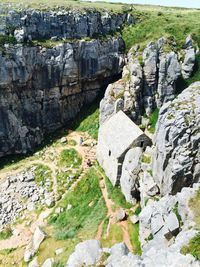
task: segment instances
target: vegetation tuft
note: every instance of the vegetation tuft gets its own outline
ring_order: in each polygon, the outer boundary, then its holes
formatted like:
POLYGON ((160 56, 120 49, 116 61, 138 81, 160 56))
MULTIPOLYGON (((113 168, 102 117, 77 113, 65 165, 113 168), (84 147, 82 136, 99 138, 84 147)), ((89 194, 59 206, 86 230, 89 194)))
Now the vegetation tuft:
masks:
POLYGON ((75 168, 80 167, 81 163, 82 163, 82 159, 80 155, 78 153, 74 148, 69 148, 71 149, 66 149, 61 152, 60 159, 60 165, 66 167, 71 168, 75 168))
POLYGON ((12 235, 12 229, 9 227, 7 227, 7 228, 1 231, 0 234, 0 240, 5 240, 11 237, 12 235))
POLYGON ((115 188, 107 177, 105 177, 106 185, 108 193, 109 198, 113 200, 114 203, 118 206, 124 208, 129 209, 133 206, 130 203, 126 202, 124 195, 122 193, 120 188, 115 186, 115 188))
POLYGON ((74 130, 82 132, 88 132, 92 138, 93 138, 97 140, 98 136, 99 122, 99 102, 93 104, 90 108, 84 109, 80 112, 74 124, 73 125, 74 130))
POLYGON ((170 37, 174 37, 176 40, 178 48, 182 48, 186 38, 190 34, 192 34, 193 38, 200 47, 200 26, 198 22, 199 14, 199 10, 191 10, 171 8, 159 8, 163 11, 158 13, 159 7, 154 7, 154 8, 146 6, 140 8, 139 5, 134 13, 137 19, 136 25, 126 26, 122 31, 122 35, 125 41, 127 50, 129 50, 133 45, 138 44, 140 45, 140 49, 143 50, 146 45, 151 41, 155 41, 163 36, 170 37))
POLYGON ((184 254, 188 254, 188 253, 195 257, 198 260, 200 260, 200 231, 198 234, 189 241, 189 244, 183 247, 182 246, 181 252, 184 254))
POLYGON ((39 166, 38 164, 35 170, 35 180, 38 185, 43 186, 47 183, 48 183, 48 190, 50 193, 53 189, 53 185, 52 176, 51 170, 46 166, 41 164, 39 166))

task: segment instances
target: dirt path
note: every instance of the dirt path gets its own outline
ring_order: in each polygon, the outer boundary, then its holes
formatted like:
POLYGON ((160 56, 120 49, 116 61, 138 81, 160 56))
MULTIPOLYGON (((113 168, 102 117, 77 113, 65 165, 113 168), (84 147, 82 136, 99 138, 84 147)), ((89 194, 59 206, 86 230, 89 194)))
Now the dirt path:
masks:
MULTIPOLYGON (((81 133, 72 131, 66 136, 68 140, 72 139, 76 141, 76 145, 73 146, 66 143, 62 144, 61 143, 54 147, 48 147, 42 155, 42 159, 37 159, 33 158, 25 162, 23 166, 19 166, 19 168, 11 170, 10 167, 6 174, 6 170, 0 170, 0 178, 5 177, 10 175, 14 175, 34 165, 39 165, 41 164, 47 166, 51 170, 52 174, 53 184, 53 188, 55 199, 57 199, 57 179, 56 177, 59 170, 58 160, 61 152, 65 149, 70 148, 74 148, 81 155, 82 159, 82 172, 79 177, 66 192, 64 196, 70 191, 74 189, 78 183, 89 169, 87 162, 89 158, 93 164, 96 160, 96 142, 86 133, 81 133), (79 145, 80 137, 83 137, 84 141, 82 146, 79 145)), ((54 208, 46 209, 42 212, 41 212, 39 216, 33 213, 30 217, 30 224, 28 227, 26 222, 16 225, 14 230, 14 234, 10 239, 0 241, 0 250, 3 249, 13 248, 25 246, 29 243, 33 233, 37 226, 44 227, 46 226, 47 222, 46 218, 50 215, 54 208)), ((105 178, 104 174, 102 173, 96 168, 101 178, 99 182, 103 197, 105 201, 107 209, 107 214, 106 218, 109 218, 109 221, 107 229, 107 236, 109 236, 109 230, 111 225, 116 223, 121 227, 123 235, 123 241, 131 251, 132 247, 129 237, 128 229, 128 225, 127 221, 116 222, 116 212, 114 212, 112 208, 116 205, 108 196, 108 192, 106 187, 105 178)), ((102 238, 102 235, 104 220, 100 224, 96 235, 96 239, 99 240, 102 238)))
MULTIPOLYGON (((98 173, 99 173, 101 178, 99 183, 102 193, 104 199, 106 204, 107 210, 107 216, 105 217, 109 218, 109 222, 108 224, 106 236, 108 236, 110 227, 113 224, 117 224, 121 227, 123 235, 123 241, 129 249, 131 252, 133 248, 129 238, 128 225, 127 221, 124 221, 116 222, 116 212, 111 208, 115 205, 113 201, 108 197, 108 193, 105 181, 105 177, 103 173, 102 173, 97 169, 96 169, 98 173)), ((100 223, 96 236, 96 239, 99 240, 101 239, 102 235, 103 226, 104 220, 100 223)), ((113 244, 114 242, 116 240, 113 240, 113 244)))
MULTIPOLYGON (((96 145, 90 146, 91 143, 95 142, 88 135, 84 133, 74 132, 70 132, 67 136, 68 140, 72 139, 76 141, 76 145, 74 146, 67 144, 61 144, 55 147, 50 147, 45 150, 44 155, 41 155, 42 159, 37 159, 33 158, 29 161, 25 161, 24 165, 20 165, 17 169, 6 168, 0 171, 0 179, 4 179, 9 176, 14 175, 25 170, 30 167, 37 165, 45 165, 51 170, 53 183, 53 188, 55 199, 57 199, 57 180, 56 176, 59 169, 58 162, 60 154, 64 149, 70 148, 74 148, 81 155, 82 159, 82 168, 83 170, 80 176, 67 192, 73 189, 82 178, 87 171, 89 167, 87 164, 89 157, 92 163, 96 160, 96 145), (84 143, 81 147, 79 144, 80 137, 83 137, 84 143)), ((34 214, 29 215, 30 226, 25 222, 18 224, 14 226, 14 234, 8 239, 4 240, 0 240, 0 250, 21 247, 25 246, 29 243, 34 232, 37 226, 44 227, 46 226, 47 222, 46 218, 50 215, 54 208, 46 208, 44 212, 43 210, 38 217, 34 214)))

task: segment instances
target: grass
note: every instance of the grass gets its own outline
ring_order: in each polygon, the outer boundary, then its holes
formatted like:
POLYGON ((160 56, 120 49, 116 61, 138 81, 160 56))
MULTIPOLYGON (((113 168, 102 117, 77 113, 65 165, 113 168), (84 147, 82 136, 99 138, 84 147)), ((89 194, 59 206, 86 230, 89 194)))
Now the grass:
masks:
POLYGON ((124 195, 122 193, 120 188, 118 187, 113 187, 112 183, 110 181, 107 177, 105 177, 106 185, 108 193, 109 198, 113 200, 113 202, 117 205, 115 206, 121 207, 127 209, 129 209, 133 206, 130 203, 126 202, 124 195))
POLYGON ((155 131, 156 125, 158 120, 159 114, 159 109, 155 109, 153 113, 151 114, 149 118, 150 122, 150 128, 148 129, 150 133, 154 133, 155 131))
POLYGON ((75 140, 71 139, 68 140, 68 145, 72 146, 76 146, 77 144, 77 142, 75 140))
POLYGON ((11 249, 6 249, 0 250, 0 254, 3 255, 8 255, 15 251, 17 249, 15 248, 9 248, 11 249))
POLYGON ((200 55, 196 55, 196 60, 194 70, 192 76, 188 79, 186 80, 182 78, 184 77, 179 78, 179 80, 177 82, 177 88, 176 93, 177 95, 182 92, 182 90, 186 88, 191 85, 191 84, 195 82, 200 81, 200 55))
POLYGON ((15 37, 6 35, 0 35, 0 47, 4 45, 5 44, 16 44, 16 40, 15 37))
POLYGON ((45 186, 46 183, 49 182, 48 189, 49 192, 52 192, 53 190, 53 186, 52 175, 51 171, 47 166, 40 164, 39 166, 38 164, 35 170, 35 179, 36 183, 40 186, 45 186))
POLYGON ((200 232, 190 240, 188 245, 187 245, 183 247, 182 246, 181 253, 186 254, 190 254, 198 260, 200 260, 200 232))
MULTIPOLYGON (((93 9, 97 9, 100 11, 109 11, 115 13, 123 12, 125 9, 127 5, 119 3, 119 4, 116 3, 114 4, 106 2, 90 2, 84 1, 86 2, 75 0, 42 0, 40 1, 36 0, 32 0, 27 2, 27 0, 21 0, 20 3, 20 7, 31 8, 33 8, 41 10, 46 10, 50 8, 55 9, 62 8, 74 8, 80 10, 88 9, 92 10, 93 9)), ((12 3, 17 9, 17 5, 19 8, 19 1, 17 0, 1 0, 1 3, 12 3)))
POLYGON ((76 168, 80 167, 82 163, 82 159, 80 155, 78 153, 74 148, 69 148, 71 149, 66 149, 61 152, 60 159, 60 166, 64 166, 68 168, 76 168))
POLYGON ((0 234, 0 240, 5 240, 11 237, 12 235, 12 231, 10 227, 7 227, 7 228, 1 231, 0 234))
POLYGON ((105 218, 107 211, 101 192, 99 185, 99 178, 94 168, 91 168, 85 175, 73 191, 69 192, 60 205, 65 209, 62 213, 58 214, 52 214, 49 220, 49 223, 54 226, 55 234, 56 239, 62 240, 78 238, 82 240, 89 239, 95 236, 99 223, 105 218), (72 208, 68 210, 66 208, 68 204, 72 205, 72 208))
POLYGON ((197 10, 191 10, 171 8, 157 8, 159 7, 150 8, 146 7, 142 8, 138 7, 136 10, 135 15, 137 18, 138 24, 131 26, 126 26, 122 31, 122 35, 126 43, 127 50, 129 50, 132 46, 136 44, 140 44, 141 51, 149 42, 154 41, 158 39, 163 36, 169 37, 171 36, 175 37, 179 49, 183 46, 183 45, 187 36, 191 34, 196 42, 200 47, 200 33, 199 16, 200 12, 197 10))
POLYGON ((199 189, 196 194, 196 196, 189 201, 189 206, 193 212, 194 215, 193 220, 195 221, 196 225, 197 228, 200 229, 200 189, 199 189))
POLYGON ((179 213, 178 208, 178 204, 177 202, 173 209, 173 211, 175 214, 179 222, 179 225, 182 226, 183 224, 183 222, 180 214, 179 213))
POLYGON ((122 228, 118 225, 116 224, 112 224, 110 225, 109 234, 107 238, 102 238, 101 241, 103 247, 110 247, 117 243, 123 242, 123 233, 122 228))
POLYGON ((143 153, 142 155, 141 162, 148 164, 152 163, 151 162, 151 156, 143 153))
POLYGON ((72 169, 74 170, 65 171, 67 172, 62 172, 58 173, 56 179, 57 177, 57 191, 59 195, 61 195, 65 193, 76 180, 77 180, 81 173, 81 169, 72 169))
POLYGON ((82 111, 77 117, 76 121, 75 121, 73 126, 74 130, 82 132, 88 132, 92 138, 94 138, 96 141, 98 137, 99 123, 99 103, 98 101, 95 103, 90 107, 86 109, 83 109, 82 111))
POLYGON ((141 252, 141 247, 139 239, 139 224, 133 224, 129 219, 128 221, 128 228, 130 240, 133 248, 133 253, 139 255, 141 255, 142 251, 141 252))
POLYGON ((47 232, 48 236, 42 243, 40 246, 40 248, 37 256, 39 265, 41 266, 47 258, 54 258, 55 262, 57 262, 57 263, 66 265, 66 262, 71 253, 73 253, 74 249, 76 245, 79 241, 78 239, 68 240, 57 240, 52 236, 51 229, 47 232), (65 249, 64 250, 63 253, 59 255, 55 255, 55 250, 61 248, 65 249))

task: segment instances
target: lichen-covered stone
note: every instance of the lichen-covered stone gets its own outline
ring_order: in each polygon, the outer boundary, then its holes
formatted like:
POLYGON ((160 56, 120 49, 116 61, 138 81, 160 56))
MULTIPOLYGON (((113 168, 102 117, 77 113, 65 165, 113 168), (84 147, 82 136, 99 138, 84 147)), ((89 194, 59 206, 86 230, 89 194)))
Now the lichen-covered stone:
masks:
POLYGON ((170 102, 161 108, 155 136, 155 145, 156 147, 153 159, 153 175, 156 182, 160 189, 162 195, 169 193, 175 194, 184 187, 190 186, 194 183, 199 181, 200 175, 199 169, 200 167, 200 82, 196 82, 186 89, 172 102, 170 102))

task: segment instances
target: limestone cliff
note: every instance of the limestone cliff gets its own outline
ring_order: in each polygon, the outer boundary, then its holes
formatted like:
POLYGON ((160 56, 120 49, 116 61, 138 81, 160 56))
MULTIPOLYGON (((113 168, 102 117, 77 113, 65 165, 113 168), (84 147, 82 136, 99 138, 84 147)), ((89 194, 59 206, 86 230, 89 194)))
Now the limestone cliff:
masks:
POLYGON ((113 114, 120 109, 124 111, 134 122, 140 124, 142 115, 146 114, 149 115, 157 108, 161 108, 163 104, 174 99, 177 92, 177 82, 181 75, 186 79, 192 75, 195 63, 195 51, 193 41, 189 35, 183 50, 179 53, 177 49, 175 41, 173 39, 161 38, 158 41, 149 43, 142 52, 139 45, 131 48, 127 56, 127 63, 124 68, 122 76, 122 79, 113 84, 109 85, 100 106, 100 123, 102 123, 113 114), (184 58, 180 58, 182 54, 184 58))
POLYGON ((200 82, 198 82, 193 84, 182 92, 173 102, 165 105, 161 108, 155 136, 155 144, 156 148, 153 160, 153 171, 154 177, 160 189, 162 194, 171 193, 176 193, 184 187, 191 186, 194 182, 198 182, 200 177, 200 102, 200 82))
POLYGON ((15 10, 9 11, 4 24, 5 32, 9 34, 14 34, 14 35, 18 41, 26 41, 36 39, 64 38, 73 39, 81 38, 86 37, 95 37, 99 35, 104 35, 118 31, 124 24, 131 24, 135 22, 134 18, 131 14, 127 13, 119 13, 117 14, 105 12, 86 10, 78 11, 80 10, 60 10, 55 11, 51 10, 45 11, 29 10, 13 11, 15 10))
POLYGON ((0 55, 0 156, 17 153, 25 153, 32 150, 43 141, 44 135, 57 129, 73 118, 74 118, 84 104, 92 102, 103 87, 104 87, 121 73, 124 61, 123 50, 124 52, 124 41, 120 38, 111 38, 105 41, 95 40, 87 42, 85 41, 79 41, 71 43, 63 43, 51 49, 39 47, 31 47, 18 44, 14 46, 6 45, 0 55))

